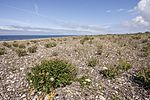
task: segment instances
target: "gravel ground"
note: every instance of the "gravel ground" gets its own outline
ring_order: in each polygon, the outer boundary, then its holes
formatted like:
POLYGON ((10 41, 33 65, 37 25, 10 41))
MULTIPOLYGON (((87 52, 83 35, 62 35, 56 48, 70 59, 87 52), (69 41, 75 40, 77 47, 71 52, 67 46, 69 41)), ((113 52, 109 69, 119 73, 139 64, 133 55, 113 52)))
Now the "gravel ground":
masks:
MULTIPOLYGON (((0 47, 4 47, 6 50, 6 54, 0 56, 0 100, 49 100, 50 95, 54 96, 53 100, 150 100, 150 91, 146 90, 138 85, 138 84, 133 82, 133 77, 136 73, 136 72, 145 66, 150 66, 150 55, 144 56, 140 56, 144 53, 140 51, 143 45, 150 43, 150 33, 147 34, 123 35, 113 35, 93 36, 89 36, 94 38, 86 41, 82 44, 80 43, 84 36, 71 37, 59 38, 55 38, 36 40, 14 41, 17 43, 25 44, 27 48, 32 45, 36 45, 38 48, 36 53, 29 53, 26 56, 18 57, 14 49, 15 47, 10 48, 3 46, 3 42, 0 42, 0 47), (45 59, 50 59, 52 58, 56 58, 68 60, 70 62, 78 68, 77 77, 81 77, 83 75, 87 75, 91 81, 90 85, 83 87, 82 88, 79 82, 74 82, 70 85, 63 87, 58 88, 54 90, 51 94, 47 95, 41 92, 36 91, 31 89, 26 79, 26 74, 28 70, 45 59), (129 62, 132 66, 132 68, 119 75, 114 79, 110 79, 103 77, 100 71, 109 66, 114 66, 118 64, 119 59, 123 59, 129 62), (92 58, 99 60, 95 67, 87 67, 87 61, 92 58), (43 44, 53 42, 57 43, 56 47, 49 48, 45 48, 43 44), (102 55, 97 55, 97 45, 102 45, 102 55)), ((9 44, 13 44, 15 42, 10 40, 9 44)))

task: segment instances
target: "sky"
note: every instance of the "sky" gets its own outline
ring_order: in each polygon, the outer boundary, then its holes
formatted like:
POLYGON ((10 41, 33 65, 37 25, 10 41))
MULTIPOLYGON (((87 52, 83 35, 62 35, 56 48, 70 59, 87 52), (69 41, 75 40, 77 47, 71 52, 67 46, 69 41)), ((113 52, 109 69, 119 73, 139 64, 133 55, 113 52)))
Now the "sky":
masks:
POLYGON ((0 0, 0 35, 11 34, 28 34, 52 34, 79 35, 98 34, 125 33, 140 32, 149 31, 150 29, 150 0, 0 0))

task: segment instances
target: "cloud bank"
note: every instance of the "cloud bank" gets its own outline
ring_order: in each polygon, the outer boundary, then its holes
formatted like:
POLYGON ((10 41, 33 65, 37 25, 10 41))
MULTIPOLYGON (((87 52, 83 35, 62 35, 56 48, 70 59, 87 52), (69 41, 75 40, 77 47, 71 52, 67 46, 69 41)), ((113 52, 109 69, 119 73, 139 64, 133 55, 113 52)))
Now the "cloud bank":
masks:
POLYGON ((47 35, 64 35, 62 34, 71 35, 79 35, 84 34, 82 35, 89 34, 93 34, 93 32, 86 30, 82 30, 70 29, 66 29, 62 28, 61 30, 61 28, 57 29, 51 28, 44 28, 36 27, 24 26, 20 26, 8 25, 6 26, 0 26, 0 34, 19 34, 34 35, 40 34, 47 35))
POLYGON ((131 31, 149 31, 150 29, 150 0, 140 0, 136 7, 134 7, 135 11, 139 12, 138 13, 138 16, 137 16, 130 21, 127 21, 123 23, 123 26, 127 29, 131 31))

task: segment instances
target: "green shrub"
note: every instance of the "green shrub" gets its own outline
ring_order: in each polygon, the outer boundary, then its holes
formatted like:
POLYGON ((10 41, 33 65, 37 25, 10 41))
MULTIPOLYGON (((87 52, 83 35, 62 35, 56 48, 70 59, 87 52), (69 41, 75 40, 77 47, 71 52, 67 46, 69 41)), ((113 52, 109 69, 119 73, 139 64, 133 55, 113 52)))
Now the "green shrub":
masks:
POLYGON ((9 48, 11 48, 11 45, 6 42, 3 42, 3 46, 5 46, 9 48))
POLYGON ((39 41, 35 40, 31 40, 30 42, 37 43, 39 41))
POLYGON ((127 71, 131 68, 132 68, 131 64, 126 61, 122 60, 119 60, 119 65, 117 67, 118 70, 123 71, 127 71))
POLYGON ((96 46, 97 48, 96 55, 101 55, 102 54, 102 50, 103 46, 102 45, 98 45, 96 46))
POLYGON ((14 42, 13 45, 14 47, 18 47, 20 45, 18 43, 14 42))
POLYGON ((144 45, 141 50, 142 51, 142 55, 139 56, 143 57, 146 57, 150 55, 150 44, 148 43, 144 45))
POLYGON ((29 53, 35 53, 37 49, 37 46, 32 46, 28 48, 29 53))
POLYGON ((80 41, 81 44, 85 44, 84 43, 89 40, 92 41, 94 38, 91 36, 92 37, 88 36, 84 36, 80 41))
POLYGON ((147 44, 143 46, 141 50, 143 52, 150 52, 150 44, 147 44))
POLYGON ((42 91, 48 93, 52 90, 58 87, 66 86, 67 85, 71 84, 74 80, 76 76, 76 68, 69 63, 65 61, 57 59, 52 59, 54 60, 45 60, 41 62, 41 64, 35 66, 30 70, 32 71, 27 74, 27 79, 32 87, 38 91, 42 91))
POLYGON ((17 49, 15 50, 16 52, 19 57, 27 55, 27 54, 26 50, 22 49, 17 49))
POLYGON ((51 42, 44 45, 46 46, 44 47, 48 48, 55 47, 57 44, 55 42, 51 42))
POLYGON ((103 74, 104 77, 112 79, 119 75, 120 74, 125 73, 123 72, 130 70, 128 69, 132 68, 131 64, 126 61, 122 60, 120 60, 118 65, 117 66, 113 66, 101 71, 100 70, 100 74, 103 74))
POLYGON ((83 76, 79 78, 76 80, 80 83, 81 87, 84 87, 91 84, 91 81, 88 76, 83 76))
POLYGON ((117 69, 113 67, 111 67, 105 70, 100 71, 100 74, 103 74, 104 77, 112 79, 116 77, 119 73, 117 69))
POLYGON ((143 39, 142 38, 141 43, 145 43, 148 42, 148 39, 143 39))
POLYGON ((5 48, 0 48, 0 55, 4 55, 6 51, 5 48))
POLYGON ((88 61, 87 65, 90 67, 95 67, 97 63, 97 59, 93 58, 89 60, 88 61))
POLYGON ((136 75, 136 80, 137 80, 139 81, 137 82, 145 88, 149 90, 150 90, 150 66, 146 67, 140 70, 136 75))
POLYGON ((136 39, 137 40, 141 39, 141 36, 139 35, 134 36, 136 35, 132 36, 131 35, 132 39, 136 39))
POLYGON ((17 47, 25 49, 27 47, 23 44, 21 44, 17 47))

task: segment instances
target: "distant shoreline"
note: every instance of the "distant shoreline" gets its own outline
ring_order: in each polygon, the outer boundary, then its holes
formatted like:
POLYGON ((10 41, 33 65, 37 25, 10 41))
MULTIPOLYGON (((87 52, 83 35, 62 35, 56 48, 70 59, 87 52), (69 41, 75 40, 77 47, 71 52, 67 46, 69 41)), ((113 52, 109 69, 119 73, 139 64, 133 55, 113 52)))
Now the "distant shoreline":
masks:
POLYGON ((8 41, 6 42, 13 41, 20 41, 33 40, 38 40, 45 39, 54 38, 58 38, 62 37, 60 38, 64 37, 77 36, 75 35, 0 35, 0 42, 3 41, 8 41))

